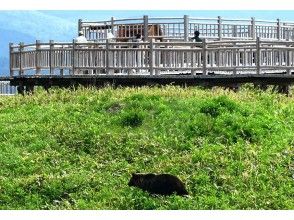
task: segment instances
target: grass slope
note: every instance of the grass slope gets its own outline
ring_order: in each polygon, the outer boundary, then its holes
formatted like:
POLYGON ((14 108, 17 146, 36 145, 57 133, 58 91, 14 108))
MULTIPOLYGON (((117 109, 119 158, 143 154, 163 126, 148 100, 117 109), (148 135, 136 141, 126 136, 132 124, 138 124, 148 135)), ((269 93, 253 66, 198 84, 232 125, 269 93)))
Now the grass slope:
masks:
POLYGON ((198 88, 182 88, 170 86, 162 88, 131 88, 117 89, 105 88, 100 90, 79 88, 75 91, 60 89, 51 90, 49 94, 42 90, 38 90, 31 96, 0 97, 0 209, 6 209, 294 209, 294 161, 293 149, 294 141, 294 98, 267 92, 256 91, 250 88, 244 88, 238 93, 218 89, 212 90, 202 90, 198 88), (169 197, 151 196, 137 188, 129 188, 127 184, 132 172, 142 172, 169 173, 179 176, 186 184, 191 198, 183 198, 175 195, 169 197))

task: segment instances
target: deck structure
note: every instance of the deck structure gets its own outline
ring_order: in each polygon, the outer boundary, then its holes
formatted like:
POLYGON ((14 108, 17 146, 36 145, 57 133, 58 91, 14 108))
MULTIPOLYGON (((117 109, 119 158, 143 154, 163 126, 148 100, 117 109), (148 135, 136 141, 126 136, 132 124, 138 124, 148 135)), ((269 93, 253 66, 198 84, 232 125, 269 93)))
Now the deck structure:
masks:
POLYGON ((264 84, 273 84, 284 85, 293 83, 294 57, 294 23, 277 21, 258 21, 253 18, 249 20, 226 20, 219 17, 215 19, 193 18, 186 15, 182 18, 151 18, 147 16, 137 19, 127 19, 93 22, 84 22, 79 19, 79 31, 83 31, 88 39, 87 43, 68 42, 64 43, 51 41, 47 43, 43 43, 37 40, 34 44, 10 44, 10 70, 11 84, 21 88, 25 86, 30 90, 35 85, 49 86, 92 85, 116 84, 121 85, 164 84, 207 85, 227 85, 250 82, 264 84), (203 43, 190 42, 194 30, 200 30, 203 43), (135 34, 140 34, 144 37, 142 42, 131 42, 135 34), (111 32, 115 37, 111 39, 107 39, 107 33, 111 32))
POLYGON ((83 31, 88 40, 93 41, 102 41, 107 38, 107 32, 109 31, 119 39, 131 39, 136 34, 141 34, 146 42, 151 38, 161 38, 165 41, 169 40, 174 41, 188 41, 193 35, 195 30, 198 30, 201 34, 201 38, 219 40, 226 39, 255 40, 258 36, 262 39, 281 40, 294 40, 294 22, 285 22, 278 19, 274 21, 258 20, 254 18, 246 19, 225 19, 219 16, 216 18, 199 18, 186 15, 182 17, 160 17, 156 18, 145 15, 143 17, 139 18, 115 19, 113 16, 110 20, 100 21, 84 21, 80 19, 78 27, 79 31, 83 31), (158 30, 154 30, 155 27, 158 30))

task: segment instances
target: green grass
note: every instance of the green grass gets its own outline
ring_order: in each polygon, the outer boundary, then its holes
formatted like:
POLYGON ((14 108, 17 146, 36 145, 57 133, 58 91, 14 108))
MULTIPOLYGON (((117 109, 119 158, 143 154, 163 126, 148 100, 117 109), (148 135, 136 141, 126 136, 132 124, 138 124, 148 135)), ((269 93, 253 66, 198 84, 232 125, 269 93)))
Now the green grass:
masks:
POLYGON ((34 95, 8 97, 0 97, 0 209, 7 209, 294 209, 294 102, 294 98, 255 90, 247 86, 237 93, 219 89, 203 90, 196 88, 182 88, 170 86, 161 88, 133 88, 113 89, 108 87, 100 90, 80 88, 74 91, 63 89, 52 89, 49 94, 39 88, 34 95), (132 172, 170 173, 179 176, 186 184, 191 197, 185 198, 174 195, 169 197, 153 196, 137 188, 132 188, 127 185, 132 172))

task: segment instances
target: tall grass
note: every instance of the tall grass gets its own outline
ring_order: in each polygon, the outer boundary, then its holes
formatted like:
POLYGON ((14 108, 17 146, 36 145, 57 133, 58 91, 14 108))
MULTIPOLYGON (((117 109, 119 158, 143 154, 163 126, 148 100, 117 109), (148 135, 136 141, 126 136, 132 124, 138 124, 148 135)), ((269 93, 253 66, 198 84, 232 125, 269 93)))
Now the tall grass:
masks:
POLYGON ((221 89, 205 90, 197 88, 184 88, 168 86, 157 88, 123 88, 113 89, 109 87, 98 90, 79 88, 75 91, 64 89, 52 89, 49 94, 39 88, 33 95, 9 97, 0 97, 0 209, 7 209, 293 209, 294 183, 294 108, 293 97, 255 90, 247 86, 237 93, 221 89), (132 172, 141 172, 168 173, 176 175, 184 181, 190 194, 190 198, 183 198, 175 195, 169 197, 151 196, 137 188, 130 188, 127 184, 132 172))

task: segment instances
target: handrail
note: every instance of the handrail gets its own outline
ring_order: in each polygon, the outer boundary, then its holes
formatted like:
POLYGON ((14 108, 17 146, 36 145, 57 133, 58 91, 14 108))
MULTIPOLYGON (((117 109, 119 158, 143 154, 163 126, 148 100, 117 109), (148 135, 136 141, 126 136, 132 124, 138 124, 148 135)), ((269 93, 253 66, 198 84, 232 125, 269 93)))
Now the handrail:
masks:
POLYGON ((21 75, 42 74, 48 74, 52 75, 61 74, 132 74, 145 75, 188 72, 190 74, 214 72, 229 74, 239 74, 251 72, 261 74, 265 71, 286 71, 289 75, 294 68, 294 41, 289 41, 265 40, 258 38, 255 41, 251 40, 236 40, 208 41, 206 38, 202 43, 188 42, 112 42, 108 41, 100 43, 78 43, 74 42, 70 43, 60 43, 52 41, 48 43, 40 43, 38 40, 35 45, 29 44, 10 45, 10 71, 12 77, 17 73, 21 75))
MULTIPOLYGON (((76 44, 74 45, 83 46, 104 46, 107 44, 114 46, 129 46, 136 45, 143 46, 150 45, 150 42, 117 42, 110 41, 106 42, 102 42, 104 43, 98 42, 74 43, 76 44)), ((256 40, 230 40, 212 41, 206 40, 206 44, 208 45, 212 45, 217 44, 215 45, 235 44, 239 43, 241 44, 248 45, 253 43, 256 44, 256 40)), ((180 41, 182 42, 152 42, 156 45, 173 46, 186 45, 200 45, 203 43, 197 42, 186 42, 180 41)), ((294 42, 290 41, 281 41, 264 39, 260 39, 260 43, 264 44, 281 45, 293 45, 294 48, 294 42)), ((40 43, 42 42, 38 43, 39 46, 51 46, 49 45, 59 46, 61 46, 57 48, 67 49, 66 48, 62 48, 62 46, 70 46, 70 49, 73 45, 74 44, 72 42, 56 42, 52 43, 48 42, 40 43)), ((22 47, 35 48, 37 44, 24 44, 20 43, 21 44, 12 44, 11 46, 13 49, 22 47)))
POLYGON ((136 34, 140 34, 146 38, 155 38, 182 39, 187 41, 189 37, 193 36, 195 30, 199 31, 201 37, 223 39, 221 38, 234 39, 243 39, 245 38, 254 40, 258 37, 270 39, 287 40, 294 40, 294 22, 289 21, 285 22, 278 19, 274 21, 264 20, 256 20, 255 18, 245 19, 232 19, 219 17, 215 18, 192 17, 185 15, 182 17, 149 17, 145 15, 141 18, 129 18, 119 19, 111 18, 111 20, 105 21, 79 21, 79 31, 83 31, 88 40, 101 40, 106 38, 107 32, 105 29, 101 28, 94 29, 95 25, 109 25, 108 29, 118 38, 125 40, 133 38, 136 34))

